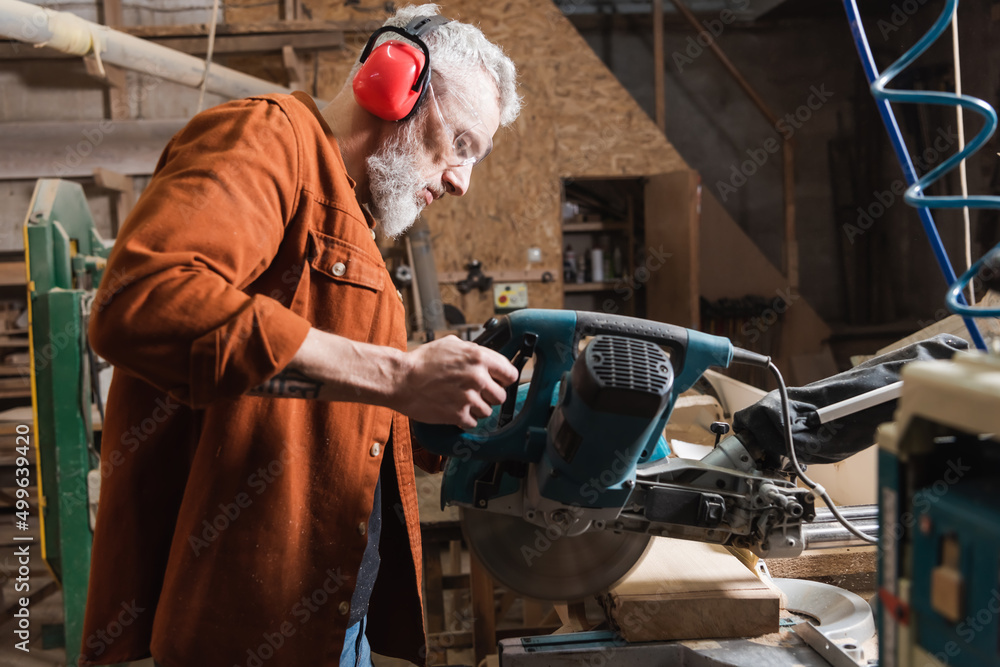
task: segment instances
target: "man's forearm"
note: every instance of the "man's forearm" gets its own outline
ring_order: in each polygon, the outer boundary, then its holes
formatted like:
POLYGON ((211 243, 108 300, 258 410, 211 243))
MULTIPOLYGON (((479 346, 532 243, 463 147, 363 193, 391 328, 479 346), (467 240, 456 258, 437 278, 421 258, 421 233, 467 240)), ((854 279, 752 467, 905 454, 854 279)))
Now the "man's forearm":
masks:
POLYGON ((518 373, 508 360, 493 350, 449 336, 439 339, 408 352, 389 347, 367 344, 312 329, 286 368, 247 393, 260 396, 364 403, 392 408, 407 416, 431 423, 454 424, 468 429, 492 412, 490 406, 501 403, 506 395, 503 387, 517 381, 518 373))
POLYGON ((273 377, 250 390, 247 394, 259 396, 358 402, 387 406, 391 395, 400 380, 403 367, 403 353, 393 348, 360 343, 332 334, 312 329, 288 366, 273 377))

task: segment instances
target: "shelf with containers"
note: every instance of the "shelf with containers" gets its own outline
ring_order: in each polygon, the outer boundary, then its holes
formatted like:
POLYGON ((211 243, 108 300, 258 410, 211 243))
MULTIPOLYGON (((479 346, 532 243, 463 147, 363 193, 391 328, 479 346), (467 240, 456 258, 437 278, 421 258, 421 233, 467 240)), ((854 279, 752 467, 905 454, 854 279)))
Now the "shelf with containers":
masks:
POLYGON ((637 241, 641 240, 641 218, 643 206, 643 179, 621 178, 599 179, 568 178, 563 181, 562 219, 563 277, 563 308, 638 316, 644 315, 644 293, 634 279, 637 241))

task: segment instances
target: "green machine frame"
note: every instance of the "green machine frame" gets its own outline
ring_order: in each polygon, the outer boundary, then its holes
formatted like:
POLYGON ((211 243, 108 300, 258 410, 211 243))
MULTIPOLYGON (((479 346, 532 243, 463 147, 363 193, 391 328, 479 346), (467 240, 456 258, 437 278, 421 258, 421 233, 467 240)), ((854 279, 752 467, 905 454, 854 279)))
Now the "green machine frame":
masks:
POLYGON ((43 556, 63 591, 65 617, 63 635, 68 666, 78 664, 90 566, 92 537, 87 475, 99 466, 91 418, 92 392, 86 325, 93 294, 102 276, 109 249, 96 230, 81 184, 57 179, 38 180, 24 226, 24 241, 27 273, 33 409, 43 556))

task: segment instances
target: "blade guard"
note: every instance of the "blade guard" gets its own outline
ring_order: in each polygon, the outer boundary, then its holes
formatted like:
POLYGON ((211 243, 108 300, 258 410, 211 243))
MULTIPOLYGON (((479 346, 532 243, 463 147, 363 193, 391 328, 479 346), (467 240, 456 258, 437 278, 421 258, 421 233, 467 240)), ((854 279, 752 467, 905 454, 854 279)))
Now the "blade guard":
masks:
MULTIPOLYGON (((546 427, 551 411, 551 397, 564 373, 570 370, 577 356, 580 338, 604 334, 631 337, 659 344, 668 350, 675 377, 670 403, 653 437, 657 438, 669 417, 677 397, 692 386, 709 366, 728 367, 733 357, 733 347, 728 339, 672 325, 630 317, 582 311, 523 309, 494 320, 475 342, 500 352, 509 359, 513 358, 527 333, 537 336, 534 349, 535 364, 526 399, 521 409, 508 424, 499 425, 499 409, 468 432, 451 425, 435 425, 413 422, 412 431, 417 441, 424 449, 439 455, 463 460, 535 462, 543 456, 546 440, 546 427)), ((647 450, 651 455, 655 447, 655 439, 647 450)))

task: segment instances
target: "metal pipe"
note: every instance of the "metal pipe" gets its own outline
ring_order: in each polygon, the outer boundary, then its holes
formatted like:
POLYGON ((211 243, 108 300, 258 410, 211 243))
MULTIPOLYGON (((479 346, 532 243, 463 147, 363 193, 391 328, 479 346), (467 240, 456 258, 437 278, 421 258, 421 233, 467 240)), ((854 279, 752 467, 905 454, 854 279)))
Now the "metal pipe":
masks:
POLYGON ((446 323, 434 257, 430 226, 424 218, 419 217, 409 232, 413 258, 413 266, 414 278, 422 306, 424 329, 430 332, 446 329, 446 323))
MULTIPOLYGON (((851 533, 839 523, 835 522, 803 524, 803 535, 805 543, 804 551, 859 546, 872 546, 851 533)), ((878 534, 878 521, 853 521, 854 525, 865 534, 875 538, 878 534)))
MULTIPOLYGON (((838 510, 844 518, 850 521, 854 521, 877 520, 879 513, 877 504, 859 505, 838 507, 838 510)), ((821 507, 816 509, 816 517, 813 523, 823 523, 836 522, 836 519, 828 508, 821 507)))
MULTIPOLYGON (((794 146, 791 137, 786 137, 782 132, 784 225, 785 246, 783 256, 783 271, 792 289, 797 289, 799 285, 798 266, 798 250, 795 223, 794 176, 795 165, 794 158, 794 146)), ((715 38, 709 34, 707 46, 767 120, 776 130, 779 119, 739 71, 717 44, 715 38)), ((686 21, 700 33, 706 31, 691 11, 681 0, 670 0, 686 21)))
MULTIPOLYGON (((17 0, 3 0, 0 4, 0 37, 47 47, 75 56, 92 56, 100 63, 107 63, 126 69, 141 72, 193 88, 199 88, 206 77, 205 62, 198 58, 86 20, 68 12, 58 12, 17 0)), ((289 88, 214 64, 208 73, 205 88, 209 92, 231 98, 238 98, 271 93, 292 93, 289 88)))

